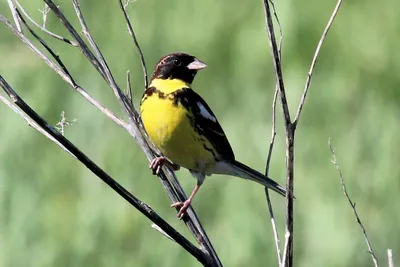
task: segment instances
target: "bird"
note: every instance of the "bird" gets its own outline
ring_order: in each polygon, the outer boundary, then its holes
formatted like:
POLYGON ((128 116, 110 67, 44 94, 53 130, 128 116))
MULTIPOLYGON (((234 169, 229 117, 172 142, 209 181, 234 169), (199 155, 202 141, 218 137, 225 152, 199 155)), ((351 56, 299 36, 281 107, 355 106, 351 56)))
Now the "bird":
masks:
POLYGON ((208 66, 192 55, 184 53, 171 53, 161 58, 156 65, 149 85, 145 90, 140 103, 140 113, 143 125, 149 138, 161 154, 153 159, 150 164, 153 174, 158 174, 163 166, 165 165, 176 171, 182 167, 188 169, 192 176, 196 177, 197 183, 187 200, 170 205, 179 209, 177 216, 182 219, 196 194, 207 176, 218 174, 233 176, 254 181, 284 196, 286 192, 285 187, 255 170, 236 160, 230 144, 218 120, 203 98, 192 89, 192 83, 198 71, 202 70, 208 66))

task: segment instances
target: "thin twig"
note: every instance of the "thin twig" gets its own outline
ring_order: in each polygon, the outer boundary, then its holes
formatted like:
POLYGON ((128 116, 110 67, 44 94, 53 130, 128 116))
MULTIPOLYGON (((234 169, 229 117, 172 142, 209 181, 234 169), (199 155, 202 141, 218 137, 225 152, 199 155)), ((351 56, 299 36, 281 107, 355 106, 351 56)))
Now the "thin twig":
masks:
POLYGON ((18 17, 16 10, 15 4, 13 0, 7 0, 10 10, 14 20, 15 24, 17 30, 22 33, 22 29, 21 24, 18 17))
POLYGON ((314 69, 323 43, 324 42, 329 31, 337 14, 342 3, 342 0, 338 0, 331 16, 323 32, 316 49, 312 61, 307 77, 305 85, 303 94, 302 94, 301 98, 293 123, 295 129, 297 125, 300 118, 301 113, 303 109, 309 88, 314 69))
MULTIPOLYGON (((7 94, 12 100, 14 104, 18 106, 23 112, 23 116, 27 121, 32 120, 42 129, 49 135, 51 135, 50 141, 56 140, 55 144, 60 144, 64 148, 83 164, 98 177, 122 197, 149 219, 156 224, 175 241, 204 265, 206 265, 208 260, 208 256, 196 247, 159 216, 150 206, 138 199, 118 183, 91 160, 68 140, 63 136, 52 126, 48 123, 26 104, 11 87, 1 75, 0 78, 0 85, 7 94)), ((22 112, 17 114, 22 115, 22 112)))
POLYGON ((387 249, 388 261, 388 266, 390 267, 394 267, 394 262, 393 258, 392 249, 387 249))
POLYGON ((273 58, 274 67, 281 100, 284 118, 285 127, 290 128, 291 123, 290 114, 287 102, 281 66, 280 57, 276 40, 274 30, 269 3, 269 0, 264 0, 264 6, 267 29, 268 36, 270 41, 271 51, 273 58))
MULTIPOLYGON (((281 256, 280 243, 279 235, 277 230, 275 218, 273 209, 270 197, 268 188, 266 186, 265 188, 265 193, 269 212, 271 220, 271 224, 274 237, 277 255, 278 263, 280 267, 281 265, 282 260, 281 256)), ((267 159, 265 174, 268 177, 270 162, 274 145, 276 134, 276 123, 275 125, 276 117, 276 103, 278 92, 278 88, 276 88, 274 94, 272 105, 272 124, 271 137, 267 159)))
POLYGON ((47 16, 51 9, 46 5, 48 4, 45 4, 43 9, 41 10, 40 8, 39 10, 42 15, 42 21, 43 19, 42 27, 45 28, 46 28, 47 18, 47 16))
POLYGON ((263 0, 264 4, 267 31, 270 43, 273 59, 276 77, 281 99, 281 104, 284 116, 286 145, 286 166, 287 170, 286 183, 287 188, 286 203, 286 236, 289 240, 285 240, 285 245, 282 266, 293 266, 293 203, 294 181, 294 142, 295 132, 308 90, 311 78, 320 49, 323 43, 341 4, 342 0, 338 0, 337 4, 328 22, 327 26, 317 47, 306 83, 305 89, 293 122, 291 122, 290 115, 287 103, 281 67, 280 55, 277 47, 271 13, 268 0, 263 0))
MULTIPOLYGON (((46 29, 45 26, 43 26, 39 24, 29 16, 29 15, 22 6, 17 0, 15 0, 15 2, 17 6, 19 11, 34 25, 42 31, 52 37, 61 41, 63 41, 75 47, 77 46, 77 43, 66 38, 58 35, 46 29)), ((45 17, 43 20, 45 21, 45 17)))
MULTIPOLYGON (((276 19, 278 25, 279 33, 279 37, 278 52, 280 63, 282 62, 282 53, 283 37, 283 30, 278 16, 276 10, 274 2, 271 0, 268 1, 271 3, 271 4, 275 19, 276 19)), ((278 84, 276 84, 276 88, 278 88, 278 84)))
POLYGON ((96 57, 93 54, 89 48, 72 25, 66 18, 64 15, 54 3, 53 1, 49 0, 44 0, 45 2, 54 13, 60 20, 61 22, 78 44, 78 47, 85 56, 91 63, 99 73, 106 81, 108 79, 107 78, 101 67, 100 63, 96 57))
POLYGON ((137 1, 138 0, 126 0, 124 5, 123 6, 124 10, 125 9, 131 4, 137 1))
POLYGON ((293 266, 293 212, 294 174, 294 129, 292 126, 289 109, 288 107, 281 66, 280 55, 275 37, 274 26, 272 20, 271 12, 269 4, 269 0, 263 0, 264 5, 265 17, 270 46, 273 59, 273 63, 275 71, 277 84, 279 89, 279 92, 283 114, 285 129, 286 153, 286 167, 287 171, 286 178, 286 225, 285 230, 287 239, 285 241, 284 253, 282 257, 282 266, 293 266))
POLYGON ((127 82, 126 95, 132 103, 133 100, 132 95, 131 81, 130 76, 130 71, 128 70, 126 74, 127 77, 126 82, 127 82))
MULTIPOLYGON (((45 0, 46 2, 53 10, 59 17, 64 25, 73 35, 75 39, 79 44, 79 47, 82 52, 91 62, 114 92, 114 94, 120 103, 127 116, 131 127, 137 127, 136 123, 139 119, 139 115, 133 105, 132 101, 130 101, 117 84, 112 74, 104 57, 95 41, 90 32, 85 20, 78 1, 76 0, 72 0, 73 5, 84 35, 87 40, 94 51, 96 55, 95 57, 91 51, 86 45, 82 45, 83 41, 78 34, 73 34, 77 32, 73 28, 69 22, 51 0, 45 0)), ((135 140, 139 140, 139 129, 132 132, 135 140)))
POLYGON ((28 39, 11 24, 5 17, 0 14, 0 21, 4 23, 18 38, 22 41, 38 56, 53 70, 65 81, 83 97, 90 103, 100 110, 104 114, 118 125, 126 129, 130 128, 125 122, 116 116, 109 110, 102 105, 95 99, 92 97, 81 87, 74 81, 66 68, 61 60, 54 51, 52 51, 42 39, 34 33, 34 32, 24 21, 21 15, 20 18, 21 20, 28 29, 43 45, 55 59, 60 66, 51 60, 42 52, 28 39))
POLYGON ((101 68, 103 74, 105 79, 112 88, 115 94, 118 99, 122 98, 122 94, 120 90, 118 90, 118 87, 105 59, 94 39, 90 33, 90 32, 83 15, 78 1, 76 0, 72 0, 73 6, 75 10, 75 12, 81 25, 83 34, 90 45, 94 51, 97 57, 97 62, 100 64, 101 68))
MULTIPOLYGON (((276 135, 276 104, 277 98, 279 91, 279 85, 277 80, 276 84, 272 103, 272 123, 271 136, 269 148, 266 165, 266 169, 265 173, 267 177, 268 176, 269 168, 273 149, 276 135)), ((276 12, 275 6, 272 0, 269 0, 272 6, 275 18, 278 24, 279 32, 280 32, 278 50, 279 60, 283 59, 282 58, 281 51, 282 51, 283 37, 283 31, 280 23, 279 18, 276 12)))
POLYGON ((276 88, 274 92, 274 94, 272 104, 272 120, 271 137, 269 147, 268 156, 267 154, 266 168, 265 172, 266 176, 268 176, 270 163, 272 157, 272 153, 274 145, 276 134, 276 103, 279 90, 276 88))
POLYGON ((329 139, 328 143, 333 158, 332 161, 338 172, 340 177, 340 181, 342 188, 342 190, 350 205, 356 218, 357 222, 362 230, 364 237, 366 243, 368 248, 368 251, 370 254, 375 267, 378 267, 378 261, 375 254, 373 250, 365 228, 362 223, 356 209, 356 203, 352 201, 347 191, 347 188, 345 184, 343 174, 340 167, 335 154, 335 151, 332 145, 331 140, 332 139, 329 139))
POLYGON ((284 267, 286 263, 286 255, 288 255, 288 251, 287 251, 289 248, 289 244, 288 246, 290 236, 290 232, 288 231, 286 231, 285 234, 285 238, 284 249, 282 259, 281 267, 284 267))
POLYGON ((278 266, 281 266, 281 258, 280 241, 277 229, 276 224, 274 213, 272 206, 272 204, 270 198, 269 191, 267 187, 265 187, 265 192, 268 208, 271 220, 271 224, 275 242, 276 252, 277 252, 278 266))
POLYGON ((144 78, 144 82, 145 90, 148 86, 148 74, 146 65, 143 53, 136 37, 136 35, 132 27, 129 16, 126 11, 126 9, 131 2, 132 4, 132 1, 127 1, 125 5, 122 4, 122 0, 119 0, 120 7, 123 12, 127 25, 128 30, 133 39, 133 41, 138 52, 139 53, 142 70, 144 78))
MULTIPOLYGON (((270 163, 274 146, 276 134, 276 107, 277 97, 279 92, 278 83, 276 85, 273 97, 272 106, 272 123, 271 136, 269 148, 266 165, 265 175, 268 177, 270 163)), ((268 189, 269 188, 265 187, 265 193, 269 212, 271 220, 271 224, 274 237, 275 245, 277 254, 278 264, 281 267, 282 260, 280 246, 280 240, 276 225, 276 223, 273 209, 268 189)), ((281 61, 281 53, 283 37, 283 33, 279 19, 276 12, 275 7, 272 1, 270 1, 272 5, 275 17, 278 23, 279 31, 280 31, 278 51, 279 53, 279 58, 281 61)))

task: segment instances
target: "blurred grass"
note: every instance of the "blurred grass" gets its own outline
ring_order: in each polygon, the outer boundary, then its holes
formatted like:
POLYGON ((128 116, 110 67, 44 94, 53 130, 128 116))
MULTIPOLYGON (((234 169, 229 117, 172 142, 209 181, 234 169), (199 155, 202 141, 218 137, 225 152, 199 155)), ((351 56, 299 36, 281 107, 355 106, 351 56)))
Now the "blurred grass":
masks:
MULTIPOLYGON (((358 209, 379 259, 384 264, 387 246, 393 249, 396 259, 400 252, 400 217, 397 198, 400 188, 399 115, 400 55, 396 53, 399 39, 397 31, 400 20, 396 0, 389 0, 377 5, 374 0, 345 2, 322 49, 296 136, 296 151, 295 256, 296 266, 371 266, 362 235, 345 198, 341 193, 338 174, 330 161, 331 157, 326 141, 331 137, 351 195, 358 209)), ((198 266, 196 262, 181 249, 152 229, 148 221, 68 155, 30 128, 4 105, 0 105, 1 122, 0 141, 0 266, 198 266)), ((140 0, 130 6, 129 12, 150 70, 160 57, 173 51, 185 51, 195 55, 210 66, 198 75, 193 86, 207 101, 219 117, 238 159, 262 171, 264 167, 271 127, 270 108, 274 85, 274 78, 265 28, 261 1, 170 1, 140 0)), ((188 232, 176 218, 158 181, 149 173, 145 157, 130 137, 82 99, 2 25, 0 29, 0 72, 42 116, 55 125, 63 109, 70 119, 75 118, 79 121, 67 130, 67 136, 109 173, 189 237, 188 232)), ((225 266, 253 266, 276 265, 275 250, 262 188, 255 184, 227 177, 212 176, 193 203, 225 266)), ((290 108, 295 111, 316 44, 334 5, 334 1, 302 0, 276 2, 284 33, 283 66, 290 108)), ((138 105, 143 88, 140 64, 116 1, 80 1, 89 25, 120 85, 125 85, 125 71, 131 68, 135 100, 138 105)), ((80 84, 117 113, 122 114, 111 92, 78 51, 54 40, 49 40, 80 84)), ((280 109, 278 110, 278 136, 271 167, 271 177, 284 183, 284 143, 280 109)), ((284 199, 272 195, 280 233, 283 239, 284 199)), ((22 2, 33 17, 40 20, 41 1, 32 0, 22 2)), ((193 188, 194 180, 186 170, 178 173, 187 192, 193 188)), ((66 35, 55 16, 49 15, 48 25, 51 30, 66 35)), ((69 1, 58 1, 70 19, 75 15, 69 1)), ((4 1, 0 6, 0 12, 12 19, 4 1)))

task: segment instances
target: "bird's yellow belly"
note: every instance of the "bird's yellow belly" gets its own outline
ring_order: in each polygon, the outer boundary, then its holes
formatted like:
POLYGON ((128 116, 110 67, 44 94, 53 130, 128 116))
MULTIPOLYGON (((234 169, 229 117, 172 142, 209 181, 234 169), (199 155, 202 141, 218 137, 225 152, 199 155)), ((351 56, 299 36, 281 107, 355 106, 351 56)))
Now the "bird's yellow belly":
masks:
POLYGON ((211 165, 215 162, 213 154, 203 146, 211 148, 211 144, 196 133, 187 115, 187 110, 179 105, 174 105, 172 100, 166 99, 161 101, 154 98, 148 98, 142 105, 141 110, 141 114, 144 126, 151 140, 164 155, 174 163, 191 170, 202 171, 211 165))

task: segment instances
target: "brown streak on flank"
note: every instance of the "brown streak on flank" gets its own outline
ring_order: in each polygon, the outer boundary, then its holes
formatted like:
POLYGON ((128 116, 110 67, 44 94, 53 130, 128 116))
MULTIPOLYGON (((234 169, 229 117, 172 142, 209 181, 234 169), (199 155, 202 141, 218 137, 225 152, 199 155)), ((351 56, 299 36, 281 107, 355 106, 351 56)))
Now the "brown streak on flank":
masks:
POLYGON ((204 149, 205 149, 210 152, 213 156, 213 157, 216 161, 217 159, 216 155, 213 149, 208 147, 207 147, 205 143, 203 143, 203 145, 204 149))

